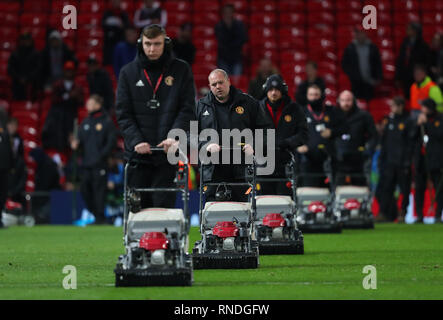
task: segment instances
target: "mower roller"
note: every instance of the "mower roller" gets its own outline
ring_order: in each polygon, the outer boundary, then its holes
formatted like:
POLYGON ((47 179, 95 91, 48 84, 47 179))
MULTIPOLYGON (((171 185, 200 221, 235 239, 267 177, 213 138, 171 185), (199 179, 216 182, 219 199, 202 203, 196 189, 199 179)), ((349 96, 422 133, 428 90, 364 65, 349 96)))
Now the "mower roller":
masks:
POLYGON ((295 155, 290 151, 291 161, 286 165, 285 170, 286 178, 263 178, 258 180, 261 182, 287 182, 292 192, 292 196, 278 195, 265 195, 257 196, 256 201, 257 212, 255 224, 256 230, 256 237, 258 241, 260 254, 270 255, 273 254, 304 254, 304 238, 302 232, 298 229, 296 219, 297 214, 296 179, 296 166, 295 155))
POLYGON ((203 173, 201 164, 200 166, 200 210, 199 210, 201 225, 200 224, 201 239, 195 243, 193 250, 193 265, 194 269, 246 269, 257 268, 259 264, 259 259, 258 244, 255 238, 254 223, 254 219, 256 212, 255 204, 256 186, 256 164, 254 159, 253 165, 247 167, 246 183, 232 183, 228 182, 212 183, 203 184, 203 173), (249 186, 251 190, 250 196, 253 202, 212 201, 207 202, 203 209, 203 191, 204 187, 215 186, 249 186))
MULTIPOLYGON (((187 252, 189 228, 189 215, 188 166, 186 156, 179 150, 184 161, 177 164, 176 183, 176 188, 129 188, 127 179, 129 167, 135 168, 131 158, 126 165, 124 172, 124 243, 126 254, 120 256, 115 269, 115 287, 140 286, 192 286, 193 278, 192 258, 187 252), (146 192, 181 192, 185 209, 153 208, 141 208, 140 201, 140 193, 146 192)), ((163 148, 150 148, 154 152, 162 152, 163 148)))

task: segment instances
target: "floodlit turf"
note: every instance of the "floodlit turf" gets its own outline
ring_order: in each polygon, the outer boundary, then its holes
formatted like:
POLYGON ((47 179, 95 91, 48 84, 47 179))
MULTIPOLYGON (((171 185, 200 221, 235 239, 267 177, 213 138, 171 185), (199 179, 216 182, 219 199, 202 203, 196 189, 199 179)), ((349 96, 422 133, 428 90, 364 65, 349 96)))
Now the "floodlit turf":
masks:
MULTIPOLYGON (((38 226, 33 228, 13 227, 0 231, 0 299, 443 299, 443 225, 409 225, 377 224, 375 230, 344 230, 342 234, 305 234, 305 254, 293 256, 261 256, 259 269, 253 270, 195 270, 193 287, 115 288, 113 270, 118 257, 123 251, 121 228, 96 226, 84 228, 72 227, 38 226), (64 265, 76 266, 78 282, 76 290, 63 290, 62 281, 65 276, 62 272, 64 265), (363 290, 362 282, 365 275, 362 271, 365 265, 375 265, 377 272, 377 290, 363 290)), ((193 227, 191 236, 192 244, 198 237, 198 230, 193 227)))

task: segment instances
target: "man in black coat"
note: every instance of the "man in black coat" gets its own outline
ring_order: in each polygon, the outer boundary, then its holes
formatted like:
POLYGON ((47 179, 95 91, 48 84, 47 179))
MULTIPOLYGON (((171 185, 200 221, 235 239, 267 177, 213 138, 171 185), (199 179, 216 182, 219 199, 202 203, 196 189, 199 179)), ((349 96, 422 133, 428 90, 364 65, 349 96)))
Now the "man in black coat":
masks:
POLYGON ((389 221, 393 221, 397 218, 396 211, 396 204, 393 195, 396 185, 400 186, 400 191, 403 196, 401 207, 401 211, 398 216, 399 222, 403 222, 409 202, 409 197, 411 185, 411 168, 413 152, 413 134, 415 125, 409 113, 405 109, 405 100, 401 97, 394 97, 391 103, 391 113, 383 119, 383 130, 381 136, 381 151, 379 159, 380 179, 379 185, 380 189, 380 213, 389 221))
POLYGON ((326 87, 324 80, 318 74, 318 66, 316 62, 312 61, 308 61, 305 68, 306 74, 306 79, 298 85, 294 96, 296 103, 303 106, 307 104, 307 100, 306 96, 308 87, 312 84, 316 84, 321 90, 323 96, 325 91, 326 87))
MULTIPOLYGON (((171 146, 176 145, 176 140, 167 138, 170 129, 181 129, 188 132, 190 121, 194 119, 195 97, 195 92, 193 76, 190 67, 185 61, 171 57, 171 45, 164 29, 158 25, 152 25, 144 28, 138 43, 137 55, 134 61, 123 67, 120 73, 117 90, 116 107, 117 120, 123 135, 125 144, 125 160, 131 159, 139 163, 138 169, 129 173, 129 185, 136 187, 172 187, 175 176, 175 168, 168 163, 166 155, 158 153, 152 154, 151 146, 164 147, 165 154, 171 146)), ((142 195, 142 207, 158 206, 163 207, 174 207, 175 199, 171 194, 163 193, 146 194, 142 195)))
POLYGON ((304 186, 319 187, 325 187, 326 176, 325 171, 327 164, 333 175, 336 164, 336 157, 335 138, 340 137, 348 132, 348 127, 343 113, 339 108, 328 105, 325 105, 321 90, 317 85, 314 84, 308 87, 307 96, 308 104, 303 107, 307 121, 309 138, 307 143, 297 148, 297 151, 300 155, 300 161, 301 181, 300 185, 304 186))
POLYGON ((368 100, 372 99, 374 94, 374 88, 382 79, 382 63, 379 51, 376 45, 368 38, 364 30, 356 29, 354 30, 355 38, 347 47, 344 52, 342 60, 342 66, 343 70, 348 76, 351 84, 352 90, 356 98, 368 100))
POLYGON ((405 98, 409 99, 411 86, 414 82, 414 67, 417 65, 422 65, 429 67, 431 60, 431 54, 429 46, 422 37, 422 28, 420 24, 416 22, 411 22, 407 28, 407 35, 402 43, 396 60, 395 73, 395 79, 398 87, 402 88, 404 93, 405 98))
POLYGON ((338 101, 338 105, 345 115, 345 120, 348 127, 348 132, 336 138, 337 158, 337 185, 350 184, 368 186, 365 175, 365 162, 370 159, 375 149, 377 138, 377 134, 373 118, 369 113, 358 108, 354 95, 350 91, 346 90, 339 95, 338 101))
POLYGON ((81 123, 78 133, 78 139, 74 139, 71 143, 72 150, 79 150, 82 156, 81 193, 87 208, 95 217, 98 224, 105 222, 105 214, 104 216, 107 184, 107 162, 116 143, 116 136, 114 124, 109 116, 102 107, 103 103, 103 99, 97 95, 92 95, 87 101, 86 106, 89 116, 81 123))
POLYGON ((1 220, 1 213, 4 208, 8 194, 8 180, 9 172, 13 164, 13 154, 10 141, 9 135, 5 124, 0 121, 0 183, 0 228, 4 227, 1 220))
POLYGON ((423 214, 424 196, 428 178, 432 181, 435 191, 435 201, 437 204, 437 210, 435 216, 436 222, 441 222, 441 218, 443 207, 443 115, 437 111, 437 107, 435 101, 431 99, 426 99, 420 103, 422 108, 416 123, 415 136, 418 141, 415 151, 415 184, 416 188, 415 201, 415 207, 417 215, 417 223, 423 223, 423 214))
MULTIPOLYGON (((221 148, 235 148, 239 146, 233 146, 231 141, 229 146, 222 145, 223 129, 237 129, 241 131, 248 129, 254 132, 255 129, 268 129, 272 128, 272 124, 267 119, 257 100, 235 88, 231 85, 228 74, 224 70, 218 69, 214 69, 210 74, 208 78, 209 82, 210 92, 204 97, 198 101, 196 111, 196 117, 198 121, 199 134, 202 130, 208 129, 212 129, 217 131, 219 139, 218 144, 209 139, 206 141, 201 141, 199 145, 199 150, 203 149, 212 154, 217 153, 220 155, 221 148)), ((202 172, 203 176, 202 178, 203 182, 244 182, 245 172, 245 166, 243 160, 241 164, 235 165, 223 163, 220 160, 218 164, 211 163, 207 164, 203 164, 202 172)), ((236 201, 245 201, 244 187, 236 187, 230 188, 228 185, 226 188, 231 189, 231 200, 236 201)), ((241 149, 248 156, 254 155, 254 146, 264 141, 256 141, 252 144, 245 141, 241 149)), ((216 192, 218 188, 212 186, 207 189, 205 193, 207 201, 211 201, 216 199, 216 192)), ((263 137, 266 139, 265 132, 263 137)))
MULTIPOLYGON (((266 97, 260 101, 260 106, 270 122, 272 122, 273 127, 276 131, 276 167, 273 178, 285 178, 285 166, 291 159, 289 152, 296 152, 296 148, 307 143, 308 137, 308 132, 306 118, 304 112, 300 106, 291 100, 288 94, 288 88, 281 76, 275 74, 268 77, 263 87, 266 97)), ((262 184, 262 190, 263 194, 290 194, 290 189, 287 188, 285 182, 269 182, 262 184)))

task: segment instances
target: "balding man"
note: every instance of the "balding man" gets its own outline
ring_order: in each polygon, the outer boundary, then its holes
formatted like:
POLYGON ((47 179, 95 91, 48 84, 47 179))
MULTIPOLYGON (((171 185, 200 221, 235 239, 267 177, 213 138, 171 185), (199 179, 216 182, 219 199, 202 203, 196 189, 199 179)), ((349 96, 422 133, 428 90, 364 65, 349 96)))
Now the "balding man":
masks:
POLYGON ((367 112, 361 109, 357 106, 355 98, 352 92, 345 90, 339 96, 338 101, 338 105, 345 115, 345 121, 348 128, 348 132, 336 138, 338 171, 337 180, 337 184, 341 185, 345 184, 362 185, 366 185, 366 181, 364 175, 364 163, 372 155, 376 145, 377 139, 377 134, 374 122, 372 116, 367 112))
MULTIPOLYGON (((204 148, 211 153, 217 153, 221 151, 222 129, 238 129, 241 131, 245 129, 267 129, 272 128, 272 124, 268 121, 259 105, 258 101, 231 85, 229 77, 225 71, 221 69, 214 69, 208 77, 210 92, 197 102, 196 115, 200 131, 207 129, 213 129, 217 131, 219 138, 219 143, 203 141, 199 146, 204 148)), ((203 182, 225 182, 244 181, 244 165, 239 165, 223 164, 220 160, 218 165, 211 164, 203 165, 203 182)), ((232 188, 226 187, 231 189, 231 200, 236 201, 245 201, 245 197, 244 192, 246 188, 232 188)), ((215 200, 215 196, 217 188, 213 187, 209 187, 205 193, 207 201, 215 200)), ((245 144, 241 146, 243 152, 249 155, 253 155, 254 151, 252 144, 245 144)), ((239 147, 230 145, 225 147, 239 147)))

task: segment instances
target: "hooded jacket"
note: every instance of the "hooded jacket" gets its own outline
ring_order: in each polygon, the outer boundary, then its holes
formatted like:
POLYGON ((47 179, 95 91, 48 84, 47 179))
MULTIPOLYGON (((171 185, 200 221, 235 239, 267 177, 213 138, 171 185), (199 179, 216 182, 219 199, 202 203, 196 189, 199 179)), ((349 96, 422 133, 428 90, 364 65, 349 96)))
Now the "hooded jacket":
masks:
MULTIPOLYGON (((245 129, 251 129, 254 135, 254 129, 272 129, 272 125, 268 120, 259 105, 259 102, 250 96, 231 86, 229 95, 230 93, 232 103, 229 107, 230 113, 229 112, 230 123, 225 126, 231 129, 238 129, 241 131, 245 129)), ((215 104, 215 98, 211 91, 209 93, 198 101, 196 109, 196 116, 199 128, 199 133, 205 129, 213 129, 218 131, 218 125, 216 117, 215 104)), ((211 181, 214 170, 214 164, 202 165, 203 177, 203 182, 211 181)), ((209 141, 199 142, 199 150, 206 147, 209 141)), ((244 175, 244 172, 239 172, 240 168, 236 165, 236 176, 240 177, 244 175)), ((266 142, 266 130, 265 131, 263 137, 266 142)))
MULTIPOLYGON (((185 61, 171 57, 170 47, 165 45, 165 50, 158 62, 162 66, 157 75, 164 74, 155 97, 160 103, 160 107, 156 109, 149 108, 148 103, 153 97, 153 89, 145 76, 144 69, 149 73, 155 64, 149 61, 143 51, 142 45, 138 45, 136 58, 131 62, 122 68, 118 82, 116 102, 116 110, 117 120, 125 141, 125 159, 129 159, 134 152, 134 148, 138 143, 146 142, 153 146, 155 146, 165 139, 171 129, 181 129, 189 132, 189 122, 194 119, 195 95, 194 79, 189 65, 185 61)), ((166 155, 155 154, 153 155, 136 155, 134 159, 142 160, 150 163, 167 162, 166 155)), ((150 79, 155 87, 158 79, 150 79)))

